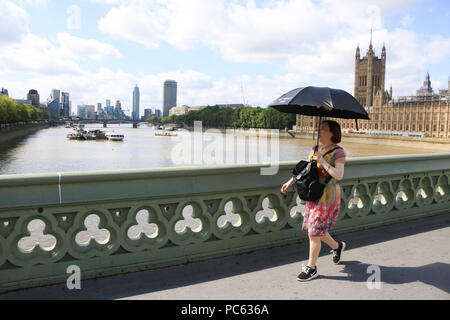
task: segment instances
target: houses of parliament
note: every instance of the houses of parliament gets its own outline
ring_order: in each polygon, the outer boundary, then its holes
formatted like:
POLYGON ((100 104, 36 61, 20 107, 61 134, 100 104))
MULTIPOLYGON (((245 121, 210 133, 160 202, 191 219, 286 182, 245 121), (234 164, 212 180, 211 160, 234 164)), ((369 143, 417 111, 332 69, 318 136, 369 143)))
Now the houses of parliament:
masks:
MULTIPOLYGON (((385 91, 386 51, 385 45, 382 46, 381 59, 375 55, 371 41, 365 56, 361 59, 359 44, 356 49, 355 62, 354 96, 365 108, 371 120, 358 119, 358 128, 360 133, 374 134, 420 136, 440 138, 450 138, 450 78, 448 84, 448 88, 435 93, 432 88, 429 74, 427 74, 422 86, 416 91, 416 95, 412 96, 394 98, 392 94, 392 85, 389 91, 385 91)), ((296 122, 296 132, 317 132, 320 117, 314 117, 302 115, 297 115, 296 122)), ((356 123, 354 119, 323 118, 322 119, 333 119, 339 123, 343 132, 356 131, 356 123)))

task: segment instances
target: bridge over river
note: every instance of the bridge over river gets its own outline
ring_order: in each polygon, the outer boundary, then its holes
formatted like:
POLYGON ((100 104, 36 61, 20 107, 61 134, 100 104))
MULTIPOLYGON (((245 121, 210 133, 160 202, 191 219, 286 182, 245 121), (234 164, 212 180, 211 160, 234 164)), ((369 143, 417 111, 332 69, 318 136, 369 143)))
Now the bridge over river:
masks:
POLYGON ((63 298, 77 297, 94 298, 205 299, 285 299, 330 298, 449 298, 450 166, 450 153, 348 158, 344 178, 340 182, 343 189, 340 214, 333 235, 348 242, 349 246, 342 264, 334 267, 324 245, 318 264, 320 278, 302 285, 294 279, 308 255, 307 233, 300 230, 303 208, 293 189, 283 196, 279 188, 290 176, 294 162, 282 162, 276 175, 260 175, 263 164, 124 170, 51 174, 5 175, 0 177, 0 290, 6 293, 0 298, 43 296, 63 298), (69 266, 76 266, 81 270, 83 290, 65 290, 69 266), (381 290, 369 289, 366 281, 373 270, 381 271, 381 290), (48 287, 14 292, 10 291, 45 285, 57 285, 48 287), (88 280, 107 276, 115 277, 96 280, 88 280))

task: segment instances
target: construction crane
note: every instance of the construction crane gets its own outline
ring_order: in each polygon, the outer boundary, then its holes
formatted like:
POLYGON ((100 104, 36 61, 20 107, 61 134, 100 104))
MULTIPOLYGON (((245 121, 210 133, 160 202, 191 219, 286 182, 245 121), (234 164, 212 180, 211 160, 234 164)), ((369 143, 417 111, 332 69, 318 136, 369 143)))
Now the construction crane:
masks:
POLYGON ((246 106, 248 105, 248 101, 245 100, 244 89, 242 83, 241 85, 241 90, 243 101, 243 105, 246 106))

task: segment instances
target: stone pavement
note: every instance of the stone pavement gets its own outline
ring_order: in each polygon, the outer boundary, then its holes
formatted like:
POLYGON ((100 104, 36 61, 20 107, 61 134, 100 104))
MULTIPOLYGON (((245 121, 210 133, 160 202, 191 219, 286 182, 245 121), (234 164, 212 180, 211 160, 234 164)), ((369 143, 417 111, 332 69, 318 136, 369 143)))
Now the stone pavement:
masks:
POLYGON ((319 277, 307 283, 300 283, 296 279, 302 264, 308 261, 309 242, 262 250, 250 253, 165 268, 96 279, 97 280, 81 280, 81 290, 68 290, 65 285, 55 285, 46 287, 21 290, 0 295, 0 299, 157 299, 174 300, 182 299, 195 300, 221 299, 228 300, 257 300, 276 299, 281 300, 307 299, 450 299, 450 213, 341 235, 335 238, 348 242, 340 265, 333 265, 330 248, 323 244, 320 257, 317 262, 319 277), (380 277, 379 288, 375 281, 378 273, 380 277))

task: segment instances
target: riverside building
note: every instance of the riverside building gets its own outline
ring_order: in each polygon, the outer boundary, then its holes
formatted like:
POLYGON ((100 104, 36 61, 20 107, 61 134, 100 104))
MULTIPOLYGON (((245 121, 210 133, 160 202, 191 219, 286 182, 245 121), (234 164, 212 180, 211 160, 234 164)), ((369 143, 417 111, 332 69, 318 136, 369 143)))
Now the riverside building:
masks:
POLYGON ((173 107, 177 105, 177 82, 173 80, 167 80, 164 82, 163 93, 163 117, 165 117, 169 116, 169 110, 173 107))
MULTIPOLYGON (((393 98, 391 85, 389 92, 385 90, 386 50, 384 44, 382 49, 381 58, 376 57, 371 41, 365 56, 361 60, 359 46, 357 46, 355 58, 355 70, 354 97, 364 106, 371 120, 364 120, 358 119, 358 133, 371 134, 413 136, 444 138, 450 138, 450 78, 448 84, 448 88, 435 93, 432 88, 429 74, 427 73, 423 85, 416 91, 416 95, 393 98)), ((296 122, 296 131, 301 132, 317 132, 320 117, 297 115, 296 122)), ((356 131, 356 124, 354 119, 342 119, 332 118, 340 124, 343 132, 349 132, 356 131)))

